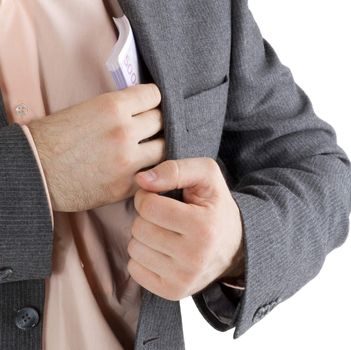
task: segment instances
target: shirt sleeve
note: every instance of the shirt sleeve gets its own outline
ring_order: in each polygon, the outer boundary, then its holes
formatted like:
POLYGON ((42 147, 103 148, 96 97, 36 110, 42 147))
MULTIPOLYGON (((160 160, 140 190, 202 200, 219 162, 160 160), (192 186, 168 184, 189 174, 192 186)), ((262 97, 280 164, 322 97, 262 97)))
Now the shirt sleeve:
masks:
POLYGON ((34 140, 29 129, 26 125, 20 124, 19 124, 21 127, 26 137, 27 138, 32 150, 38 165, 43 182, 45 190, 47 197, 48 203, 50 210, 51 219, 52 225, 52 230, 54 227, 54 219, 51 200, 49 193, 47 184, 45 176, 41 162, 39 156, 34 140))

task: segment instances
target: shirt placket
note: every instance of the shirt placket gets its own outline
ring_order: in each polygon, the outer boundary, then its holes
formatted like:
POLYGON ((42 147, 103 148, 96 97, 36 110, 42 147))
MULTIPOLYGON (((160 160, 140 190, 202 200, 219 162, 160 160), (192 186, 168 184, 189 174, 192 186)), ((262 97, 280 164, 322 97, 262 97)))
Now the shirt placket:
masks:
POLYGON ((11 50, 0 50, 1 84, 5 108, 7 112, 7 119, 10 124, 15 122, 21 124, 27 124, 34 119, 37 119, 45 115, 45 109, 43 103, 41 87, 39 76, 40 63, 38 57, 38 50, 36 42, 35 29, 20 2, 4 0, 0 5, 0 16, 1 20, 0 35, 0 47, 11 47, 11 50))

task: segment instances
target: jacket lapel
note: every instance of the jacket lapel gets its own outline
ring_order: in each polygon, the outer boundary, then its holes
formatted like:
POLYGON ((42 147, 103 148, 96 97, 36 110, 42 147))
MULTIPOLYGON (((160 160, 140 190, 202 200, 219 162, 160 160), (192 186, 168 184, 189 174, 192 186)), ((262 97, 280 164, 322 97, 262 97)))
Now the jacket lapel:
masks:
POLYGON ((172 23, 170 9, 171 6, 166 2, 162 2, 154 0, 141 1, 133 0, 118 0, 123 11, 128 18, 131 24, 139 52, 154 82, 161 88, 175 88, 177 80, 177 68, 171 58, 175 58, 174 53, 174 31, 177 29, 170 30, 172 23))
MULTIPOLYGON (((160 88, 162 97, 161 105, 164 122, 164 134, 166 146, 166 159, 177 159, 181 152, 179 147, 182 135, 181 125, 183 112, 182 107, 181 84, 179 68, 179 55, 174 44, 174 31, 178 27, 176 23, 172 23, 178 2, 170 1, 161 2, 156 0, 139 1, 135 0, 118 0, 123 11, 130 21, 139 52, 152 81, 160 88)), ((172 301, 159 297, 142 287, 142 300, 135 344, 135 349, 143 348, 148 341, 157 341, 157 348, 171 348, 184 349, 184 341, 179 301, 172 301)), ((182 190, 173 190, 163 195, 177 199, 182 199, 182 190)))
POLYGON ((133 0, 118 0, 123 11, 130 21, 139 53, 141 59, 147 74, 150 78, 150 82, 155 82, 161 91, 162 98, 161 105, 163 113, 167 159, 171 159, 178 158, 180 154, 180 143, 182 135, 181 123, 183 122, 183 98, 181 94, 183 85, 181 80, 182 76, 180 69, 182 65, 181 58, 177 44, 177 37, 176 33, 179 28, 179 16, 176 16, 177 8, 183 2, 173 1, 167 1, 147 0, 143 1, 133 0))

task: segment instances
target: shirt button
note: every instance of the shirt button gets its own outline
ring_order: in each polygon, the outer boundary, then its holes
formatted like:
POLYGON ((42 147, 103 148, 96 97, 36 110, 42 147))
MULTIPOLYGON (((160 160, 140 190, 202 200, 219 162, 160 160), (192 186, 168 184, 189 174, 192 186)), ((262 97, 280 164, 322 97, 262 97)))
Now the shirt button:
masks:
POLYGON ((24 116, 28 113, 29 109, 27 105, 23 103, 19 104, 15 107, 15 109, 16 115, 19 116, 23 117, 24 116))
POLYGON ((37 311, 34 308, 30 307, 26 307, 17 311, 17 313, 15 319, 15 323, 18 328, 23 330, 27 330, 32 328, 36 326, 39 322, 39 315, 37 311))

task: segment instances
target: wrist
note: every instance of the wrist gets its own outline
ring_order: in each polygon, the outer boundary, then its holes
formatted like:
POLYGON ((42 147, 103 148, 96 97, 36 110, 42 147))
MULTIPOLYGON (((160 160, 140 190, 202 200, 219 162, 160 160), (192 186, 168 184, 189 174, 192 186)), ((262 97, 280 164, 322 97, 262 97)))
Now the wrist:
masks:
POLYGON ((242 281, 244 280, 245 272, 245 259, 244 246, 243 239, 241 239, 241 242, 239 247, 233 259, 231 264, 217 279, 217 281, 224 282, 233 283, 233 281, 242 281))

